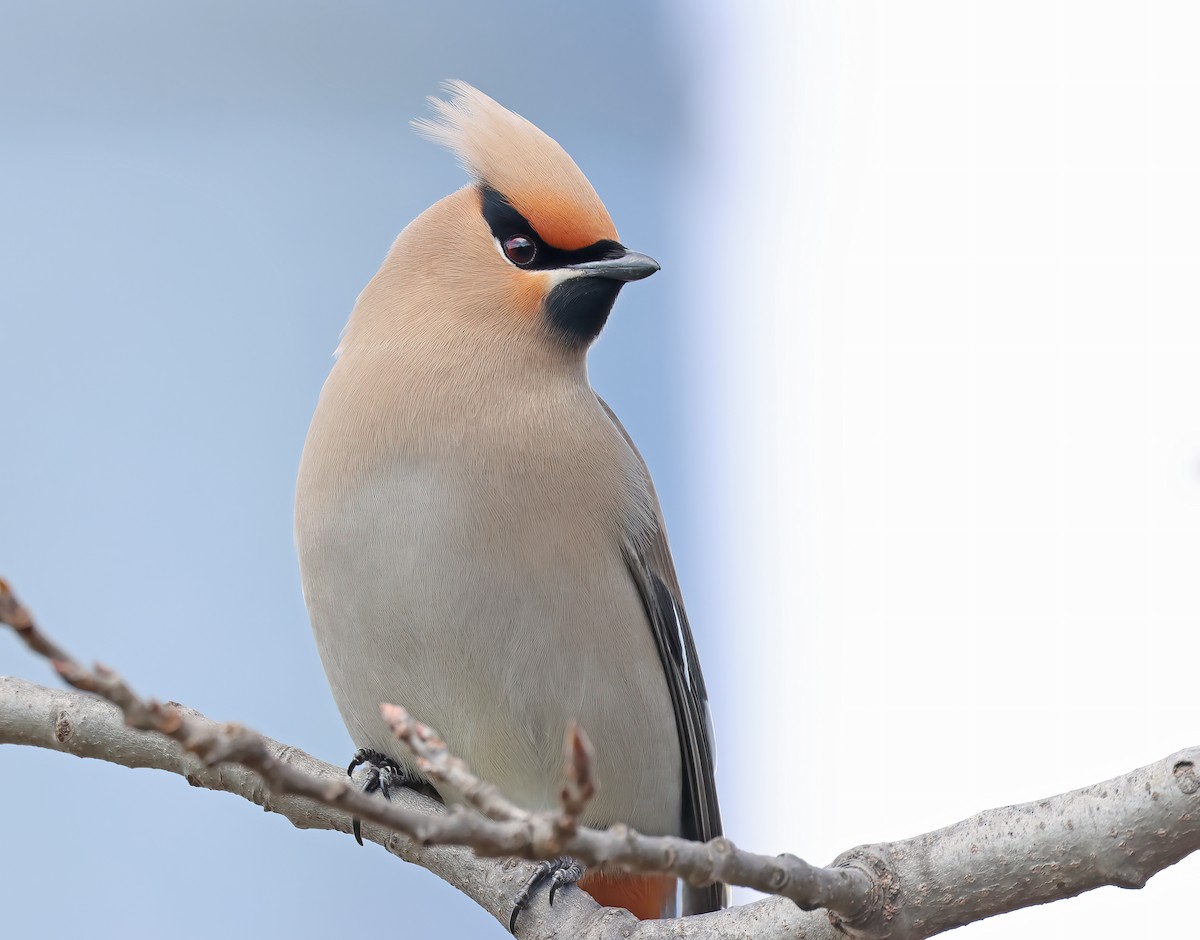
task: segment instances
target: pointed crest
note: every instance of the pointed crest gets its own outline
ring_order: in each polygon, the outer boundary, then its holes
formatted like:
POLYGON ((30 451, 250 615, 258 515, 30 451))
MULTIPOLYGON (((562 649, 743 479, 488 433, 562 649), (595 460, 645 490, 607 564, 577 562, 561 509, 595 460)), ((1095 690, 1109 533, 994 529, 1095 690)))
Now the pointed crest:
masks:
POLYGON ((616 231, 607 212, 591 184, 559 144, 526 119, 510 111, 465 82, 451 80, 445 84, 449 99, 429 98, 436 115, 434 119, 419 119, 412 122, 420 134, 449 148, 478 183, 485 184, 503 195, 537 230, 537 234, 549 244, 567 250, 581 249, 602 239, 617 239, 616 231))

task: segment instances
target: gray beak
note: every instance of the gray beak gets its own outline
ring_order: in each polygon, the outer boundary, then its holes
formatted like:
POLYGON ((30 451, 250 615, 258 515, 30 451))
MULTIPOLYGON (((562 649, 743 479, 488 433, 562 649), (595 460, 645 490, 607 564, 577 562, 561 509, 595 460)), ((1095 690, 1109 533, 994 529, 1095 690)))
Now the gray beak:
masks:
POLYGON ((627 250, 619 257, 575 264, 565 266, 566 270, 577 271, 588 276, 602 277, 625 282, 643 279, 660 270, 660 265, 652 258, 639 252, 627 250))

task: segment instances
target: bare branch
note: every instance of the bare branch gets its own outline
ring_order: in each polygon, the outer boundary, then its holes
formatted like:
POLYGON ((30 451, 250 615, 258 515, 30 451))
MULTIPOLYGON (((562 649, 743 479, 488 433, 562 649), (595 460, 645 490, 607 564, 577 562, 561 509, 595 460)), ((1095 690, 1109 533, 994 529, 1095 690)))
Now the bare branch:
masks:
POLYGON ((415 755, 417 767, 434 783, 451 789, 471 807, 491 820, 524 822, 532 815, 509 801, 496 786, 473 775, 463 760, 450 753, 446 744, 433 729, 416 721, 400 706, 384 703, 380 708, 382 715, 395 735, 415 755))
POLYGON ((69 683, 116 703, 127 726, 158 734, 141 734, 121 726, 118 711, 100 701, 0 678, 0 742, 23 743, 182 774, 195 785, 235 792, 302 825, 349 830, 349 812, 377 825, 364 827, 366 837, 438 874, 468 894, 503 923, 529 867, 485 861, 456 846, 468 846, 481 855, 544 859, 566 853, 592 866, 674 874, 700 884, 716 879, 781 895, 743 908, 673 921, 638 922, 624 911, 602 911, 583 892, 570 892, 551 908, 536 904, 521 917, 521 936, 550 937, 714 940, 721 937, 792 938, 924 938, 1003 912, 1069 897, 1102 885, 1140 887, 1154 874, 1200 848, 1200 748, 1185 751, 1110 781, 1033 803, 986 811, 947 828, 896 843, 860 847, 844 854, 829 868, 817 868, 789 855, 773 858, 743 852, 722 838, 703 845, 672 837, 648 837, 620 825, 603 831, 578 826, 578 819, 594 791, 591 748, 581 730, 568 731, 560 810, 534 813, 517 806, 450 752, 434 731, 394 706, 384 706, 385 717, 431 779, 461 794, 468 807, 447 810, 418 795, 403 791, 391 803, 363 794, 336 768, 235 725, 218 725, 188 708, 141 699, 110 669, 86 670, 41 632, 4 582, 0 581, 0 621, 9 623, 31 649, 48 658, 69 683))
POLYGON ((586 734, 573 720, 569 724, 564 743, 564 785, 560 793, 561 813, 555 823, 556 837, 564 840, 574 835, 578 827, 580 817, 597 790, 593 777, 594 749, 586 734))
MULTIPOLYGON (((741 850, 722 837, 703 844, 672 836, 647 836, 621 824, 605 830, 577 827, 572 821, 572 812, 583 807, 578 801, 583 791, 569 793, 569 801, 560 811, 530 812, 511 803, 494 786, 476 777, 462 760, 451 754, 436 732, 412 718, 402 707, 384 704, 382 714, 394 733, 413 753, 421 770, 436 784, 449 786, 498 825, 494 828, 477 827, 466 844, 461 830, 451 831, 454 814, 429 824, 422 834, 426 842, 451 842, 470 845, 482 854, 545 860, 566 854, 598 870, 617 867, 627 871, 672 874, 698 885, 721 881, 789 898, 803 910, 828 909, 851 921, 865 917, 877 895, 874 876, 855 862, 835 868, 817 868, 794 856, 763 856, 741 850)), ((583 788, 591 787, 589 747, 581 735, 575 743, 567 736, 572 761, 581 761, 571 773, 583 776, 583 788)))
POLYGON ((856 860, 881 873, 881 884, 893 884, 893 936, 927 937, 997 914, 1071 897, 1105 885, 1140 889, 1150 877, 1200 848, 1200 748, 1190 748, 1111 780, 1035 802, 989 810, 942 829, 890 844, 859 847, 839 857, 839 863, 856 860))
POLYGON ((829 909, 849 920, 863 918, 876 894, 873 877, 858 864, 822 870, 793 856, 770 857, 743 852, 725 838, 699 844, 677 837, 647 836, 620 824, 606 830, 577 828, 558 813, 531 813, 511 803, 495 786, 474 776, 463 761, 453 755, 433 730, 415 721, 397 706, 382 707, 397 736, 412 749, 421 769, 436 782, 450 785, 477 813, 456 809, 436 816, 369 796, 343 779, 336 785, 320 784, 273 758, 260 735, 234 724, 215 729, 190 719, 176 707, 139 698, 121 678, 103 666, 88 671, 46 639, 6 585, 1 584, 0 593, 6 599, 0 612, 23 624, 18 633, 35 652, 52 648, 61 655, 52 662, 66 682, 84 691, 95 692, 117 705, 131 727, 167 735, 206 763, 233 762, 259 773, 274 792, 298 795, 339 808, 428 844, 465 845, 481 855, 542 861, 567 853, 589 867, 671 874, 701 885, 717 880, 787 897, 804 910, 829 909))
MULTIPOLYGON (((100 695, 120 708, 129 727, 164 734, 210 767, 223 761, 240 765, 258 773, 274 793, 298 796, 344 811, 410 837, 425 846, 440 845, 468 846, 481 855, 503 858, 551 859, 565 852, 596 868, 617 867, 671 874, 701 882, 715 878, 751 887, 775 885, 812 890, 803 898, 806 909, 828 907, 852 913, 862 910, 862 904, 829 904, 872 890, 871 881, 852 868, 828 870, 828 880, 821 880, 820 870, 792 857, 775 858, 742 853, 722 838, 703 845, 672 837, 648 837, 621 825, 604 831, 580 828, 560 844, 558 833, 564 828, 558 813, 530 813, 515 806, 492 785, 476 778, 461 760, 450 754, 436 733, 395 709, 401 724, 409 722, 405 738, 431 778, 451 783, 474 806, 491 816, 456 808, 444 813, 429 813, 396 800, 389 802, 363 793, 343 776, 327 782, 301 772, 272 755, 269 739, 236 724, 220 726, 177 706, 140 698, 117 674, 100 665, 88 671, 41 632, 5 582, 0 582, 0 621, 9 623, 32 650, 48 657, 61 677, 76 688, 100 695)), ((508 912, 488 909, 505 923, 508 912)), ((643 925, 637 936, 654 936, 643 925)))
POLYGON ((0 622, 9 625, 32 651, 54 663, 69 660, 70 656, 50 640, 38 630, 30 612, 19 602, 6 580, 0 577, 0 622))
MULTIPOLYGON (((257 773, 228 762, 212 768, 164 735, 134 730, 125 724, 120 710, 106 700, 64 689, 50 689, 18 678, 0 677, 0 743, 40 747, 126 766, 164 771, 183 777, 193 786, 233 794, 289 819, 296 827, 350 832, 349 813, 303 797, 270 791, 257 773)), ((806 914, 787 901, 777 898, 702 918, 638 923, 628 912, 601 909, 585 892, 559 892, 553 908, 537 902, 521 913, 517 936, 542 940, 708 940, 746 936, 745 915, 753 916, 756 937, 765 940, 833 940, 837 936, 822 913, 806 914)), ((363 822, 363 836, 398 857, 426 868, 463 892, 502 923, 507 923, 514 897, 532 866, 479 857, 459 846, 423 845, 371 822, 363 822)), ((276 760, 312 778, 318 788, 340 788, 346 779, 345 769, 322 762, 303 751, 264 737, 262 746, 276 760)), ((393 793, 393 803, 431 817, 446 812, 440 804, 408 789, 393 793)), ((189 723, 213 734, 222 734, 223 726, 182 705, 174 706, 189 723)))

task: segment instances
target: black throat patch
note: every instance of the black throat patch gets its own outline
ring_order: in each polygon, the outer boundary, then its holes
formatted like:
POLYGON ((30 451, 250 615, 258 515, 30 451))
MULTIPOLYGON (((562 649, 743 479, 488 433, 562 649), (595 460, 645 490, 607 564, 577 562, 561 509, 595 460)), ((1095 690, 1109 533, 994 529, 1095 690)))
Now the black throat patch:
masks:
MULTIPOLYGON (((549 328, 567 342, 576 345, 589 345, 603 328, 624 282, 601 276, 584 275, 571 277, 551 290, 543 304, 543 315, 549 328)), ((481 212, 493 235, 502 245, 508 237, 519 235, 530 239, 536 246, 536 254, 531 264, 518 266, 526 270, 556 270, 569 265, 620 257, 627 251, 620 243, 605 238, 581 249, 567 250, 548 244, 502 194, 482 183, 478 188, 481 195, 481 212)))
POLYGON ((591 344, 602 330, 624 282, 609 278, 586 276, 572 278, 556 286, 547 296, 543 309, 549 326, 570 343, 591 344))

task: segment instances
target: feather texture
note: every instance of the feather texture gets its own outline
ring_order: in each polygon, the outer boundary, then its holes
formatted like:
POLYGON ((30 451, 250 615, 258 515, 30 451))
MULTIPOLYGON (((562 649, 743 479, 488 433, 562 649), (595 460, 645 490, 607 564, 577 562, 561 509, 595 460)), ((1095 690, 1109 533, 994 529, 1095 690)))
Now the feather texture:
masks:
MULTIPOLYGON (((678 731, 682 769, 682 836, 704 842, 723 834, 715 781, 715 755, 707 692, 668 544, 661 508, 651 483, 651 495, 657 516, 646 546, 628 545, 625 551, 626 562, 640 596, 668 683, 678 731)), ((684 913, 702 913, 721 909, 727 902, 727 887, 719 883, 700 888, 684 885, 684 913)), ((644 467, 640 453, 611 408, 600 398, 605 411, 644 467)))
POLYGON ((562 147, 538 127, 462 81, 446 82, 449 99, 429 98, 436 118, 414 120, 413 125, 422 135, 449 148, 472 177, 502 194, 535 228, 545 241, 563 250, 577 250, 604 239, 619 240, 609 214, 590 182, 562 147))
MULTIPOLYGON (((315 413, 302 458, 296 497, 296 536, 306 603, 330 685, 354 742, 403 762, 407 757, 379 717, 378 703, 395 701, 441 732, 451 748, 516 801, 534 810, 556 806, 566 723, 577 719, 594 742, 600 787, 583 820, 590 825, 629 824, 645 832, 708 839, 721 833, 706 694, 649 472, 626 432, 587 382, 586 343, 565 343, 550 321, 548 299, 568 278, 605 277, 604 271, 567 265, 528 270, 510 262, 485 216, 488 188, 504 196, 545 243, 567 251, 617 237, 607 213, 580 169, 550 137, 468 85, 451 82, 449 100, 434 102, 438 119, 417 123, 422 132, 452 148, 476 182, 439 200, 404 230, 355 305, 315 413)), ((596 890, 645 914, 670 909, 673 879, 597 876, 596 890)), ((684 891, 684 912, 712 911, 725 899, 720 885, 684 891)))

